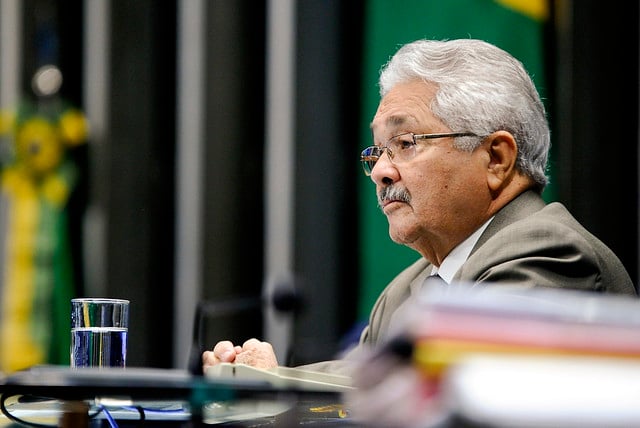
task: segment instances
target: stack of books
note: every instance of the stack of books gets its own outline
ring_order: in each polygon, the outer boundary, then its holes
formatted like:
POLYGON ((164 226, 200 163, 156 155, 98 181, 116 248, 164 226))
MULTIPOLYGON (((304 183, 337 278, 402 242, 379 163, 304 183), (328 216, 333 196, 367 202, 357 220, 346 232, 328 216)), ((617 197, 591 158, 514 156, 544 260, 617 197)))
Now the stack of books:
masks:
POLYGON ((588 292, 547 289, 521 289, 498 286, 486 288, 457 285, 444 291, 440 288, 427 289, 421 299, 418 327, 413 327, 414 361, 429 376, 440 376, 447 367, 470 354, 533 355, 576 357, 612 357, 640 361, 640 299, 625 296, 605 295, 588 292))
POLYGON ((437 384, 442 411, 447 414, 453 426, 478 427, 552 427, 556 428, 617 427, 640 426, 640 298, 551 289, 521 289, 498 286, 485 288, 455 285, 445 288, 427 289, 406 321, 412 348, 411 361, 426 378, 437 384))

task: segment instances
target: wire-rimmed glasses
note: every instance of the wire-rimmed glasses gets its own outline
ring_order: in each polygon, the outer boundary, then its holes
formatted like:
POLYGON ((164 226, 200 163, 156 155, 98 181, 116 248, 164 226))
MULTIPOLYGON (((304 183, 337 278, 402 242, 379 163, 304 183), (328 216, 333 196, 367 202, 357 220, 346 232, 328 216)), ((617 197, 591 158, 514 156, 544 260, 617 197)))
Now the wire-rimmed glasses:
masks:
POLYGON ((366 147, 361 153, 361 160, 364 171, 367 176, 371 175, 372 170, 384 151, 386 150, 390 160, 395 164, 408 161, 415 157, 417 140, 453 137, 478 137, 476 133, 464 132, 438 133, 426 134, 416 134, 408 132, 391 137, 384 145, 376 146, 377 145, 366 147))

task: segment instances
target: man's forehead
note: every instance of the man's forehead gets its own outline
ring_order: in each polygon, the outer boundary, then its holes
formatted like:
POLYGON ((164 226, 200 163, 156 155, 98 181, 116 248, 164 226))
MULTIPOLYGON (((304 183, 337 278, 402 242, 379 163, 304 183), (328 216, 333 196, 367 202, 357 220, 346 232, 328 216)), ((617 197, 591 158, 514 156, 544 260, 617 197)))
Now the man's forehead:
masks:
MULTIPOLYGON (((409 118, 409 116, 405 114, 395 114, 387 116, 382 123, 387 126, 399 126, 404 124, 408 122, 409 118)), ((371 123, 371 128, 375 128, 375 121, 371 123)))
POLYGON ((415 121, 410 115, 406 114, 393 114, 388 116, 381 120, 377 120, 377 117, 371 122, 370 127, 372 133, 381 132, 384 130, 392 129, 404 126, 408 123, 415 121))
POLYGON ((437 88, 436 86, 420 80, 412 81, 398 84, 389 91, 381 100, 375 115, 370 125, 371 130, 375 133, 382 132, 382 129, 402 127, 411 124, 417 124, 431 117, 430 104, 437 88))

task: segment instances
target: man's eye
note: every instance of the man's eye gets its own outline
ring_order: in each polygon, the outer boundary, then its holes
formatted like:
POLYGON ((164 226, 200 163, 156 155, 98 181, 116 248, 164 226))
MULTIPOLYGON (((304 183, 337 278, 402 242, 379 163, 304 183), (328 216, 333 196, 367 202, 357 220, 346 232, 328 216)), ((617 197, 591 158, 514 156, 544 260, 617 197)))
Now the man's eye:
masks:
POLYGON ((412 140, 410 139, 399 139, 401 138, 394 140, 392 150, 400 151, 410 149, 414 145, 412 140))

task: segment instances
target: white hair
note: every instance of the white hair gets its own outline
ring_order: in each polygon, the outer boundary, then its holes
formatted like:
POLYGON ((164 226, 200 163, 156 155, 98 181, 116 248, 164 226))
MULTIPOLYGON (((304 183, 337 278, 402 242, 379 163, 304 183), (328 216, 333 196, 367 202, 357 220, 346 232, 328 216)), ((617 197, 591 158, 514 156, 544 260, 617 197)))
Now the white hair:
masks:
MULTIPOLYGON (((505 51, 484 41, 471 39, 459 39, 446 41, 420 40, 404 45, 382 69, 379 81, 380 93, 382 97, 395 85, 419 79, 437 85, 437 92, 430 107, 433 114, 452 130, 458 132, 472 132, 479 135, 487 135, 498 130, 505 130, 514 135, 518 146, 517 169, 534 180, 540 192, 549 181, 546 175, 548 155, 550 147, 550 132, 544 106, 533 82, 521 62, 505 51)), ((456 139, 457 148, 471 151, 482 142, 476 138, 462 137, 456 139)))

